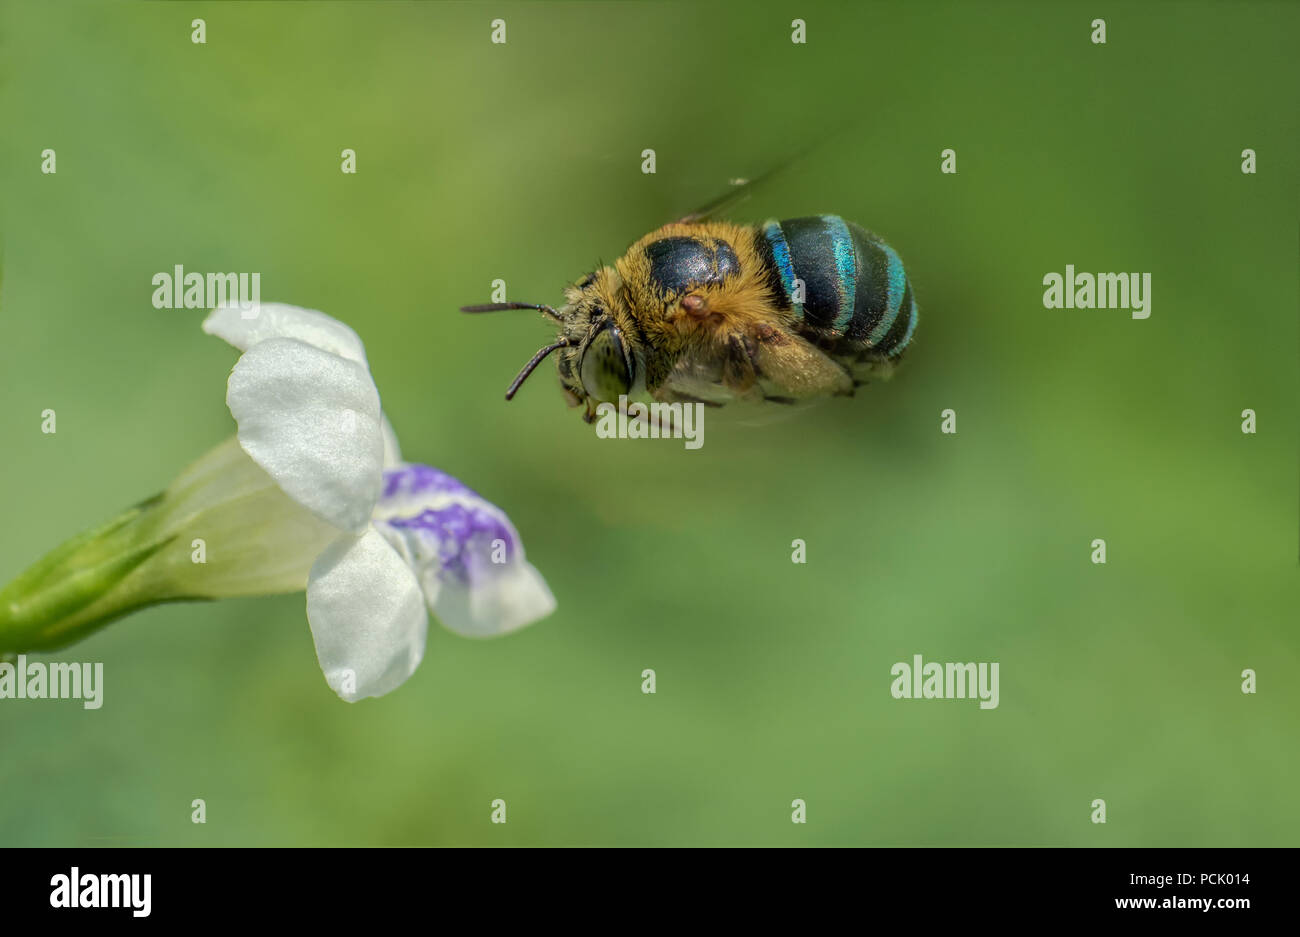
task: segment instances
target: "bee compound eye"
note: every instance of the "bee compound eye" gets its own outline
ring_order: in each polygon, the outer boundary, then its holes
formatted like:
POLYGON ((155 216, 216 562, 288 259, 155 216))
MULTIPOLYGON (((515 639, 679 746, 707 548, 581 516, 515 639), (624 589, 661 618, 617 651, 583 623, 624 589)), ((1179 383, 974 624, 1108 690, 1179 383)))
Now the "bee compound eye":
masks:
POLYGON ((615 402, 619 396, 629 393, 632 380, 623 343, 618 330, 611 324, 603 327, 585 350, 580 367, 580 377, 587 394, 599 401, 615 402))

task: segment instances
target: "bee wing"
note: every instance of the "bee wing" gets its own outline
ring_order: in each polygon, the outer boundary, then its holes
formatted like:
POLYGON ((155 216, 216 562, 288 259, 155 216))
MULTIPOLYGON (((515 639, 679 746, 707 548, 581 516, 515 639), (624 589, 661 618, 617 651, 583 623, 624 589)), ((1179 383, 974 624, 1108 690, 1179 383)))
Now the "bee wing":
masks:
POLYGON ((785 422, 795 416, 822 404, 825 400, 802 400, 791 405, 779 406, 768 404, 747 408, 739 412, 742 416, 736 420, 737 425, 749 428, 759 428, 785 422))
POLYGON ((849 120, 836 130, 820 132, 814 140, 755 177, 732 180, 728 189, 701 207, 679 218, 675 223, 691 224, 720 218, 763 186, 815 152, 840 146, 846 137, 859 131, 863 125, 861 121, 849 120))
POLYGON ((728 189, 701 207, 676 220, 675 223, 686 224, 698 223, 721 217, 737 205, 749 198, 755 191, 775 177, 781 174, 822 144, 819 143, 801 150, 752 178, 732 179, 728 189))
POLYGON ((656 392, 656 398, 664 401, 699 402, 712 406, 740 403, 796 404, 814 398, 852 393, 855 381, 846 369, 800 336, 782 329, 769 330, 762 337, 732 344, 735 352, 731 357, 703 358, 693 356, 680 360, 656 392), (743 355, 744 363, 736 361, 743 355))
POLYGON ((723 383, 723 369, 721 360, 707 361, 692 357, 680 360, 656 392, 654 397, 665 402, 699 402, 711 407, 718 407, 738 401, 743 397, 723 383))
POLYGON ((756 183, 763 181, 772 174, 774 170, 752 180, 742 179, 732 180, 729 189, 694 211, 677 219, 674 223, 689 224, 702 222, 719 217, 751 196, 756 183))
POLYGON ((780 390, 769 382, 759 382, 765 387, 746 393, 738 393, 719 380, 717 374, 697 365, 677 368, 655 396, 664 402, 702 403, 712 410, 727 405, 722 415, 730 424, 751 429, 760 428, 784 421, 824 401, 815 399, 795 400, 781 395, 780 390))

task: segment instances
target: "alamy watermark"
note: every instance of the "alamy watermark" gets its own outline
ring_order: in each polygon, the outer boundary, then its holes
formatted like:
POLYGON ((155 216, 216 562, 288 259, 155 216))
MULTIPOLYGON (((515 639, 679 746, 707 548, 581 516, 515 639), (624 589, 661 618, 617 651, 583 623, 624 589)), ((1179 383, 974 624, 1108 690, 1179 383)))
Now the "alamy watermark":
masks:
POLYGON ((19 654, 15 662, 0 660, 0 700, 13 699, 82 699, 84 709, 99 709, 103 702, 103 662, 92 663, 28 661, 25 655, 19 654))
POLYGON ((158 309, 214 309, 225 305, 238 306, 244 313, 243 318, 255 318, 260 298, 260 273, 213 273, 185 272, 183 265, 178 264, 169 272, 159 272, 153 276, 151 282, 155 289, 152 296, 152 305, 158 309))
POLYGON ((58 909, 95 908, 130 908, 134 917, 148 917, 151 912, 151 874, 81 874, 79 867, 72 866, 69 874, 55 874, 50 881, 51 888, 50 906, 58 909))
POLYGON ((596 433, 599 438, 642 439, 684 439, 686 449, 699 449, 703 444, 703 403, 628 402, 626 395, 620 395, 618 403, 603 402, 596 406, 596 433))
POLYGON ((1115 273, 1076 272, 1073 264, 1067 264, 1064 275, 1051 271, 1042 278, 1044 287, 1043 306, 1050 309, 1130 309, 1132 319, 1147 319, 1151 314, 1151 272, 1115 273))
POLYGON ((923 662, 922 655, 917 654, 910 665, 906 662, 899 662, 891 667, 890 674, 896 678, 891 684, 891 695, 897 699, 979 699, 980 709, 995 709, 999 704, 999 663, 923 662))

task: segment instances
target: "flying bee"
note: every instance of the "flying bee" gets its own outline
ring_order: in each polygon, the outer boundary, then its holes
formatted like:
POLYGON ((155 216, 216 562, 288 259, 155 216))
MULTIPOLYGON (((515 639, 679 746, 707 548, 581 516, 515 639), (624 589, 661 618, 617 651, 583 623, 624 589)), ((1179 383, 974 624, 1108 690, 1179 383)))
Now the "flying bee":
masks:
POLYGON ((570 406, 585 407, 584 420, 593 422, 600 402, 618 403, 621 398, 722 405, 734 401, 790 402, 830 395, 851 395, 857 385, 890 377, 913 336, 918 313, 910 283, 898 254, 878 236, 833 214, 745 225, 707 219, 709 207, 645 235, 612 265, 602 266, 565 288, 565 303, 558 309, 543 304, 503 303, 462 307, 467 313, 526 308, 539 311, 559 325, 557 340, 538 351, 513 380, 505 394, 508 401, 538 365, 556 351, 560 383, 570 406))

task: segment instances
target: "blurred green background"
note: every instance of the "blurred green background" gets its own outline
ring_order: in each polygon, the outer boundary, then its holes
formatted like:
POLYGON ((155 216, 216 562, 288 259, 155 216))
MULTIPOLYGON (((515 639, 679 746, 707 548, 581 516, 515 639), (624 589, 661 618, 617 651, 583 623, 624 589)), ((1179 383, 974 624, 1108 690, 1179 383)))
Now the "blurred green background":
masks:
POLYGON ((105 706, 89 713, 76 702, 0 701, 0 844, 459 844, 1294 845, 1300 840, 1297 436, 1297 5, 1280 3, 1023 4, 281 3, 6 3, 0 9, 4 269, 0 355, 4 581, 59 542, 153 492, 234 428, 223 399, 234 350, 200 332, 201 311, 153 309, 151 276, 172 269, 262 272, 262 297, 322 309, 357 328, 407 457, 453 472, 508 511, 560 602, 555 616, 506 639, 476 643, 432 626, 426 660, 406 686, 382 699, 347 706, 327 688, 316 662, 301 595, 161 607, 127 618, 57 657, 105 662, 105 706), (600 441, 563 402, 549 365, 507 406, 501 392, 517 368, 552 332, 526 313, 461 317, 501 276, 512 299, 558 302, 562 286, 654 227, 847 125, 734 214, 741 222, 833 211, 884 234, 907 261, 922 319, 907 365, 895 382, 758 427, 710 412, 704 444, 600 441), (1001 706, 893 700, 889 667, 918 653, 937 661, 1000 661, 1001 706), (1152 318, 1134 322, 1125 311, 1043 309, 1043 275, 1076 269, 1152 272, 1152 318), (1089 42, 1093 17, 1107 16, 1108 44, 1089 42), (958 174, 939 173, 942 148, 958 151, 958 174), (942 409, 958 411, 958 435, 939 433, 942 409), (358 175, 339 172, 342 148, 357 150, 358 175), (488 42, 494 17, 508 21, 507 45, 488 42), (1095 537, 1108 540, 1108 565, 1088 561, 1095 537), (191 18, 206 18, 207 45, 190 43, 191 18), (506 826, 488 822, 495 797, 510 805, 506 826), (39 173, 43 148, 57 149, 57 175, 39 173), (1240 692, 1242 669, 1258 670, 1258 695, 1240 692), (57 410, 58 434, 40 434, 42 409, 57 410), (793 17, 807 20, 808 44, 790 43, 793 17), (792 539, 808 541, 807 565, 790 563, 792 539), (792 799, 807 800, 808 824, 790 823, 792 799), (1258 435, 1239 431, 1245 407, 1258 411, 1258 435), (191 799, 206 799, 208 823, 191 824, 191 799), (1092 799, 1107 800, 1108 823, 1090 823, 1092 799), (658 174, 639 171, 645 147, 657 149, 658 174), (657 671, 657 695, 640 693, 642 669, 657 671), (1258 151, 1258 175, 1240 173, 1246 147, 1258 151))

